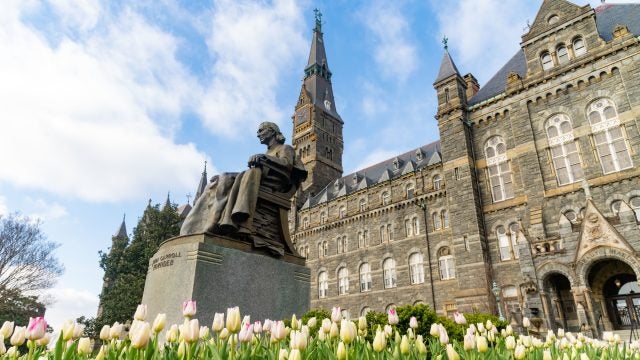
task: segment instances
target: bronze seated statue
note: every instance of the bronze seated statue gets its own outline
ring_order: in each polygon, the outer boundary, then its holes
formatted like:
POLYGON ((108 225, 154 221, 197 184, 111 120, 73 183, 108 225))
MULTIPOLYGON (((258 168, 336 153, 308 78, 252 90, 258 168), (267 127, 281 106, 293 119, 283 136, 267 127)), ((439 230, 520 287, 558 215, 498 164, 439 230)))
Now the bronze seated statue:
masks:
POLYGON ((285 139, 276 124, 269 122, 263 122, 258 129, 257 135, 261 143, 267 145, 267 153, 252 155, 248 162, 248 169, 239 173, 223 173, 212 178, 206 190, 198 199, 182 225, 180 235, 186 235, 202 233, 210 233, 227 236, 239 240, 252 242, 255 248, 263 248, 273 255, 281 256, 286 253, 295 254, 290 241, 286 216, 291 204, 291 198, 301 183, 306 179, 307 173, 300 161, 296 157, 294 149, 289 145, 284 144, 285 139))

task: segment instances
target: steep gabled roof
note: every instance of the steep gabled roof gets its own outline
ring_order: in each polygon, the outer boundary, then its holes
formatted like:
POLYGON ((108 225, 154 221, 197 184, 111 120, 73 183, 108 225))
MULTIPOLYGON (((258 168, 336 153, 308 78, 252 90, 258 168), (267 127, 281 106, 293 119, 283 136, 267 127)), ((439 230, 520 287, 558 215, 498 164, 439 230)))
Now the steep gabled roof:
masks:
POLYGON ((459 77, 459 72, 448 51, 446 49, 441 62, 439 72, 434 83, 435 84, 442 80, 454 75, 458 75, 459 77))

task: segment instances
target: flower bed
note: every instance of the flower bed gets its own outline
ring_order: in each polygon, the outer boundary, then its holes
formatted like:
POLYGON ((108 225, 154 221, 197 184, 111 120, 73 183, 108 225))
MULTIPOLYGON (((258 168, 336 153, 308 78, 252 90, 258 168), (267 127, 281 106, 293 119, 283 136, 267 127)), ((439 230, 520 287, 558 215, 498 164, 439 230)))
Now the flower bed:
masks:
POLYGON ((184 323, 166 328, 166 315, 158 314, 152 324, 147 321, 146 305, 139 305, 128 332, 118 323, 101 328, 99 350, 95 350, 89 338, 83 337, 84 326, 68 321, 64 323, 56 340, 50 344, 50 334, 46 333, 47 324, 43 318, 33 318, 25 328, 6 321, 0 329, 0 359, 40 359, 65 360, 94 358, 111 360, 192 359, 271 359, 275 360, 332 359, 483 359, 640 359, 639 343, 634 342, 628 346, 612 333, 606 333, 601 341, 559 330, 557 334, 550 331, 545 338, 514 333, 509 325, 500 330, 490 321, 467 325, 463 314, 455 314, 455 323, 465 330, 463 341, 450 340, 448 332, 441 323, 433 323, 428 334, 418 334, 419 322, 415 317, 410 318, 406 332, 400 333, 398 326, 399 319, 395 309, 389 311, 387 324, 376 326, 371 342, 366 340, 369 329, 366 318, 362 317, 355 321, 343 319, 339 308, 334 308, 330 318, 319 320, 312 316, 304 323, 293 316, 288 327, 283 321, 268 320, 251 322, 248 316, 242 318, 238 308, 229 308, 226 314, 216 314, 211 326, 202 326, 196 317, 196 302, 188 301, 183 304, 184 323))

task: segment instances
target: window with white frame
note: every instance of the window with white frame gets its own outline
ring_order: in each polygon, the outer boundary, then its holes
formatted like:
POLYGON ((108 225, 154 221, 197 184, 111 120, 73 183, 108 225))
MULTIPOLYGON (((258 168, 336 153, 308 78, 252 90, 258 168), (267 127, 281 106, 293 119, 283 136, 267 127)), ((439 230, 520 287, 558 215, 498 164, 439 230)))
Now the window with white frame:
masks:
POLYGON ((328 254, 328 241, 323 241, 323 256, 325 256, 325 258, 328 254))
POLYGON ((505 261, 506 260, 512 260, 511 251, 511 245, 510 238, 507 236, 505 227, 501 225, 496 228, 496 232, 497 236, 500 255, 501 260, 505 261))
POLYGON ((410 184, 407 184, 405 189, 406 191, 406 198, 409 199, 413 198, 414 194, 414 184, 412 183, 408 183, 410 184))
POLYGON ((448 247, 442 247, 438 252, 438 260, 440 272, 440 280, 446 280, 455 278, 455 263, 454 258, 450 251, 448 247))
POLYGON ((550 53, 548 52, 544 52, 541 56, 540 58, 543 70, 548 70, 552 68, 553 68, 554 65, 552 57, 550 53))
POLYGON ((341 267, 338 271, 338 279, 339 295, 344 295, 348 293, 349 287, 349 276, 348 269, 345 267, 341 267))
POLYGON ((640 221, 640 197, 634 197, 630 199, 630 205, 633 210, 634 210, 637 222, 638 221, 640 221))
POLYGON ((365 199, 360 199, 359 204, 359 208, 361 212, 362 212, 366 211, 367 203, 365 199))
POLYGON ((433 178, 432 183, 433 181, 433 189, 436 190, 440 190, 441 188, 442 183, 442 179, 440 175, 435 175, 433 178))
POLYGON ((419 223, 418 218, 419 217, 415 216, 411 218, 412 223, 413 233, 415 235, 419 235, 420 231, 419 230, 419 223))
POLYGON ((555 114, 546 122, 546 131, 549 143, 551 156, 557 179, 558 185, 563 185, 575 182, 583 179, 584 177, 579 155, 577 145, 574 139, 572 125, 569 117, 564 114, 555 114))
POLYGON ((443 228, 448 228, 449 226, 449 218, 448 211, 446 210, 442 210, 441 212, 441 216, 442 220, 443 228))
POLYGON ((321 224, 325 224, 327 220, 327 215, 326 211, 322 211, 320 214, 320 222, 321 224))
POLYGON ((518 290, 515 286, 509 285, 503 287, 502 291, 502 295, 505 306, 506 313, 510 315, 514 313, 519 314, 521 311, 518 295, 518 290))
POLYGON ((515 259, 519 259, 518 235, 519 233, 519 225, 516 223, 511 223, 509 226, 509 234, 511 242, 511 248, 513 256, 515 259))
POLYGON ((441 222, 441 218, 439 213, 438 212, 434 212, 433 214, 432 212, 432 221, 434 230, 440 230, 442 226, 441 222))
POLYGON ((370 291, 372 286, 372 282, 371 271, 370 265, 367 263, 363 263, 360 267, 360 291, 363 292, 370 291))
POLYGON ((586 53, 586 49, 584 39, 583 41, 582 37, 578 37, 573 40, 573 52, 575 57, 581 56, 582 55, 586 53))
POLYGON ((327 297, 328 287, 328 277, 327 272, 323 271, 319 273, 318 278, 318 296, 319 298, 323 298, 327 297))
POLYGON ((386 227, 386 233, 388 241, 394 240, 393 239, 393 231, 392 226, 391 224, 387 224, 386 227))
POLYGON ((369 234, 368 230, 364 230, 363 232, 364 242, 364 246, 367 247, 369 246, 369 234))
POLYGON ((569 56, 567 48, 565 45, 561 45, 556 49, 556 53, 558 60, 559 64, 561 65, 569 62, 569 56))
POLYGON ((302 222, 303 228, 304 229, 308 229, 309 227, 309 219, 308 217, 304 217, 302 222))
POLYGON ((339 211, 339 218, 345 218, 347 213, 347 211, 346 206, 342 205, 344 206, 340 206, 339 211))
POLYGON ((386 226, 387 225, 382 225, 380 228, 380 235, 381 243, 388 241, 386 226))
POLYGON ((493 136, 485 143, 485 154, 486 158, 488 175, 494 203, 513 197, 513 187, 512 176, 509 161, 506 152, 506 146, 502 137, 498 136, 493 136))
POLYGON ((343 253, 347 252, 347 237, 345 236, 341 236, 337 238, 337 253, 343 253))
POLYGON ((410 276, 411 280, 411 284, 420 284, 424 282, 424 275, 423 258, 421 254, 416 252, 411 254, 409 258, 410 276))
POLYGON ((386 258, 383 263, 383 268, 384 288, 392 288, 397 286, 396 265, 395 261, 391 258, 386 258))
POLYGON ((405 219, 404 223, 405 227, 405 233, 406 237, 409 237, 413 235, 412 227, 410 219, 405 219))
POLYGON ((390 203, 391 197, 389 192, 388 191, 384 191, 381 196, 382 204, 384 206, 389 205, 390 203))
POLYGON ((630 168, 633 166, 622 128, 620 124, 614 102, 607 98, 601 98, 590 104, 588 110, 588 117, 590 122, 594 140, 604 174, 606 174, 630 168))

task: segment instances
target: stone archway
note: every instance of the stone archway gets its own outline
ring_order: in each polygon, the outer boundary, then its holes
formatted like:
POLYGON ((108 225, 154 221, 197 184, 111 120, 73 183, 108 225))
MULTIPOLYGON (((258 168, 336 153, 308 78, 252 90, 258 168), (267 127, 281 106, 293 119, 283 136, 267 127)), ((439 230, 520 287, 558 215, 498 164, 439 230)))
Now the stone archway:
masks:
POLYGON ((618 259, 603 259, 592 264, 589 269, 587 279, 593 304, 594 318, 599 326, 606 330, 612 330, 629 328, 640 320, 640 288, 634 271, 630 265, 618 259))
POLYGON ((568 330, 577 327, 579 322, 576 316, 576 307, 572 290, 577 284, 575 273, 569 266, 558 262, 550 261, 544 263, 536 269, 537 275, 540 300, 542 304, 543 315, 547 328, 555 330, 559 328, 563 328, 568 330))

